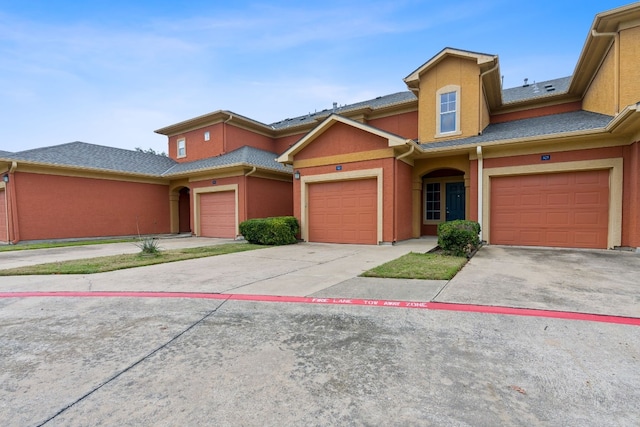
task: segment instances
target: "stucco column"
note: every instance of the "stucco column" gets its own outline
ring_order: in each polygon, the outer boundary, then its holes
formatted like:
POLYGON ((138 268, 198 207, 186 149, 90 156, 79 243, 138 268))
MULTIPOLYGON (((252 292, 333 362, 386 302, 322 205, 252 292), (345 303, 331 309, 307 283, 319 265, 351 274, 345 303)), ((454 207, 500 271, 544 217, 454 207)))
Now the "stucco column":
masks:
POLYGON ((175 234, 179 233, 179 203, 180 193, 175 191, 171 191, 169 195, 170 211, 170 232, 175 234))

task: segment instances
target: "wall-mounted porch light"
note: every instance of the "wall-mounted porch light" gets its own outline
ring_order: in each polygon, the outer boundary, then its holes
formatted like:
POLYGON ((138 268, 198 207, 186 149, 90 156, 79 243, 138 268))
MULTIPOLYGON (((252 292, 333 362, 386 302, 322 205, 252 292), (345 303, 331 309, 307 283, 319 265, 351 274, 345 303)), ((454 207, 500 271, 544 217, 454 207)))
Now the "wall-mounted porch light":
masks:
POLYGON ((8 183, 9 181, 9 176, 8 174, 4 174, 2 178, 2 179, 4 183, 8 183))
POLYGON ((300 177, 301 175, 299 171, 295 171, 294 176, 294 177, 296 180, 300 180, 300 177))

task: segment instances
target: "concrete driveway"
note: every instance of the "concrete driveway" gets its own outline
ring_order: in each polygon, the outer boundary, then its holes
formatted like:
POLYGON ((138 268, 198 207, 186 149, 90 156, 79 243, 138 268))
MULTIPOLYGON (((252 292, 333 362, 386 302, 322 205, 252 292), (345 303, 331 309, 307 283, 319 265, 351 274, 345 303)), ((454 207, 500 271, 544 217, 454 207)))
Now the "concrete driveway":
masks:
MULTIPOLYGON (((6 426, 158 425, 273 426, 280 425, 636 425, 640 417, 640 325, 431 309, 421 303, 394 306, 342 304, 358 297, 370 303, 378 300, 464 302, 468 304, 521 303, 526 296, 543 308, 571 307, 556 295, 545 302, 546 291, 526 292, 524 279, 510 289, 517 276, 529 280, 537 265, 526 251, 518 264, 515 248, 484 247, 452 282, 400 281, 357 278, 358 273, 409 251, 426 251, 436 242, 424 238, 389 247, 303 244, 88 276, 0 277, 0 418, 6 426), (71 291, 68 294, 10 296, 11 291, 71 291), (481 291, 498 282, 487 275, 509 275, 500 291, 481 291), (306 303, 278 296, 307 296, 306 303), (311 299, 327 300, 327 304, 308 303, 311 299)), ((613 253, 606 266, 618 272, 618 262, 637 268, 637 255, 613 253)), ((552 277, 561 277, 562 262, 544 271, 558 276, 536 276, 540 287, 552 277)), ((634 283, 620 284, 625 289, 608 293, 633 296, 634 283)), ((551 250, 557 260, 576 260, 551 250)))
POLYGON ((481 249, 460 272, 442 289, 435 301, 564 311, 634 317, 640 318, 640 254, 633 252, 497 246, 486 246, 481 249))

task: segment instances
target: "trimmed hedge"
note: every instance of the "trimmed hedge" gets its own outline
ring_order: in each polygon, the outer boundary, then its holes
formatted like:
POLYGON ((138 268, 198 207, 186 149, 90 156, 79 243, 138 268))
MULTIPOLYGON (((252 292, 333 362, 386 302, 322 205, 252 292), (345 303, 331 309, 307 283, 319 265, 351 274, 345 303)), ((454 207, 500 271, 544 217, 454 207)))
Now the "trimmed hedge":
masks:
POLYGON ((438 245, 447 253, 457 256, 462 256, 470 254, 474 250, 478 248, 480 243, 479 239, 480 227, 479 223, 474 221, 460 220, 456 220, 438 224, 438 245))
POLYGON ((239 226, 240 232, 248 242, 263 245, 284 245, 297 243, 296 235, 299 233, 299 225, 297 219, 291 216, 284 216, 282 217, 276 217, 252 219, 242 222, 239 226))

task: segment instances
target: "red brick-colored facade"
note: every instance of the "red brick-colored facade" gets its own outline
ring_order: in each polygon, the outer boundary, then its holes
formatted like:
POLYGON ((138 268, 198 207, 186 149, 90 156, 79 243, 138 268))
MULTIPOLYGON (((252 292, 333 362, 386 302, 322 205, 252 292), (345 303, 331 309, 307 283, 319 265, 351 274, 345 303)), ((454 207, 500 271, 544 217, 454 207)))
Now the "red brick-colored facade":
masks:
POLYGON ((17 193, 12 220, 14 230, 20 233, 13 238, 19 240, 33 240, 111 236, 159 234, 169 232, 167 193, 168 185, 130 182, 115 180, 49 175, 16 171, 12 177, 13 188, 17 193))
MULTIPOLYGON (((269 125, 223 110, 165 127, 155 132, 168 136, 168 155, 179 166, 158 174, 102 172, 80 168, 0 159, 0 172, 10 179, 0 192, 0 238, 8 241, 132 234, 192 232, 198 235, 202 217, 212 218, 212 212, 201 212, 199 200, 204 194, 222 192, 233 193, 233 224, 252 218, 295 214, 301 224, 301 238, 309 240, 310 219, 334 214, 329 207, 318 217, 309 212, 309 189, 316 193, 323 184, 367 179, 366 194, 372 193, 370 183, 375 181, 375 205, 354 213, 377 219, 371 226, 379 244, 436 234, 438 225, 457 217, 480 222, 482 238, 492 244, 492 225, 501 213, 494 200, 506 200, 492 182, 523 176, 522 182, 537 182, 539 187, 528 193, 536 197, 547 197, 541 187, 548 177, 564 174, 578 180, 595 170, 608 176, 607 222, 597 247, 640 247, 640 106, 640 81, 637 77, 636 54, 640 45, 640 5, 634 4, 596 15, 573 76, 511 89, 502 89, 498 56, 445 48, 404 79, 409 91, 286 120, 269 125), (455 108, 446 112, 442 99, 454 100, 455 108), (178 141, 184 142, 184 155, 178 154, 178 141)), ((510 219, 523 226, 526 209, 514 207, 510 219)), ((577 184, 565 192, 567 197, 584 197, 577 184)), ((345 197, 333 201, 344 210, 351 207, 345 197)), ((545 234, 545 212, 541 212, 539 234, 545 234)), ((555 218, 577 214, 573 211, 554 212, 555 218)), ((341 185, 353 193, 358 185, 341 185)), ((340 198, 335 190, 330 196, 340 198)))

